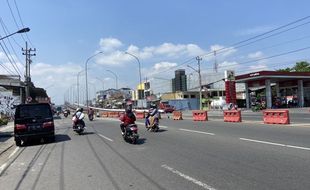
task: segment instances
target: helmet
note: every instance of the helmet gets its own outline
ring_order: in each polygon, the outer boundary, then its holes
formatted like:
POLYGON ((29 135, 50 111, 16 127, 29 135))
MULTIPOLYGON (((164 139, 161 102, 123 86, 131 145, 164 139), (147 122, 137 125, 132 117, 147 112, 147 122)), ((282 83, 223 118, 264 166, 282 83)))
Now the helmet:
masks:
POLYGON ((76 112, 83 112, 83 108, 78 108, 77 107, 76 112))
POLYGON ((128 113, 132 112, 132 106, 130 105, 126 105, 125 109, 126 113, 128 113))

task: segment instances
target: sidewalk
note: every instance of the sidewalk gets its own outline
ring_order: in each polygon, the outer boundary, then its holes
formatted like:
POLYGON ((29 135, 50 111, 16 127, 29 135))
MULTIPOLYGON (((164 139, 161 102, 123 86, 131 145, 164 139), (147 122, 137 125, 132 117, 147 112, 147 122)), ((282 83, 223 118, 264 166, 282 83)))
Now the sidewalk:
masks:
POLYGON ((14 127, 14 122, 10 122, 6 125, 2 126, 0 126, 0 155, 5 152, 14 145, 13 130, 14 130, 13 125, 14 127))

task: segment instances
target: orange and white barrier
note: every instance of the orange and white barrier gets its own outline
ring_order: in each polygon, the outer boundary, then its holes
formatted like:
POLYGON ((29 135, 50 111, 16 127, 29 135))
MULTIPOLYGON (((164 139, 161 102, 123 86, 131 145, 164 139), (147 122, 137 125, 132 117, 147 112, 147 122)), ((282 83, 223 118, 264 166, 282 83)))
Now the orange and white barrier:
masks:
POLYGON ((264 110, 263 113, 263 119, 265 124, 290 124, 289 110, 264 110))
POLYGON ((180 111, 173 111, 173 120, 183 120, 182 116, 182 112, 180 111))
POLYGON ((224 113, 224 122, 241 122, 242 120, 241 114, 241 110, 225 110, 224 113))
POLYGON ((207 111, 199 110, 193 110, 192 112, 193 120, 196 121, 208 121, 208 116, 207 111))

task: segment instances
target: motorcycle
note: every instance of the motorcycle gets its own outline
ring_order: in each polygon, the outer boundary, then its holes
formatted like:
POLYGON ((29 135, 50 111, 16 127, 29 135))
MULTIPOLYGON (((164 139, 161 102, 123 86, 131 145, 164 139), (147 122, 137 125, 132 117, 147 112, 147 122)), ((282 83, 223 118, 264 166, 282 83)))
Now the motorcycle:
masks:
POLYGON ((159 119, 157 117, 153 116, 148 116, 150 117, 146 118, 146 126, 147 130, 151 131, 152 132, 158 132, 159 130, 159 119))
POLYGON ((85 116, 83 113, 80 113, 78 116, 77 114, 72 118, 73 124, 73 131, 77 132, 76 133, 80 135, 84 132, 85 128, 85 124, 83 120, 85 116))
POLYGON ((88 117, 90 121, 93 121, 94 117, 94 115, 93 114, 89 114, 88 117))
POLYGON ((139 137, 138 132, 138 128, 136 124, 129 124, 125 129, 125 133, 123 135, 124 140, 127 142, 131 142, 132 144, 136 144, 138 140, 139 137))
POLYGON ((67 118, 69 114, 68 111, 64 111, 63 115, 65 115, 63 116, 67 118))

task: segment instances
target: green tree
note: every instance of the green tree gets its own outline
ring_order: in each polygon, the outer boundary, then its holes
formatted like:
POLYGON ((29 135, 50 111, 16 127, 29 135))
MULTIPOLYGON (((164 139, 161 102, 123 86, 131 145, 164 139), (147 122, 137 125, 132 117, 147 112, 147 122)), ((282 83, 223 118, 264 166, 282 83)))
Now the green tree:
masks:
POLYGON ((291 68, 287 67, 288 68, 282 69, 277 70, 277 71, 286 72, 291 72, 291 68))
POLYGON ((310 65, 309 63, 305 61, 300 61, 302 62, 296 62, 295 66, 294 66, 291 68, 288 67, 284 69, 280 69, 276 71, 289 72, 310 72, 310 65))
POLYGON ((292 66, 292 71, 299 72, 310 72, 310 65, 309 63, 305 61, 300 61, 302 62, 297 62, 293 68, 292 66))

